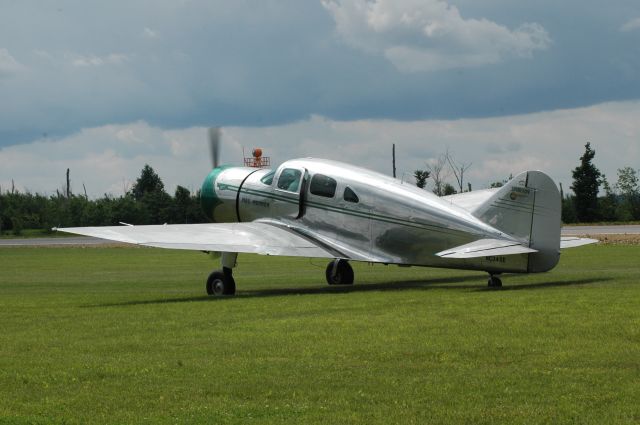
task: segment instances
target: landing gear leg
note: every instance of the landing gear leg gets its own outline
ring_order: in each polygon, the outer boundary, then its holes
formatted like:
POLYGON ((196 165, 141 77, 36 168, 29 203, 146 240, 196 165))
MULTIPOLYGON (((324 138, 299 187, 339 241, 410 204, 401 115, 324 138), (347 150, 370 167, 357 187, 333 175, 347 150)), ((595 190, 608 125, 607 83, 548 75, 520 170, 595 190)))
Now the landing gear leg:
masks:
POLYGON ((235 281, 232 274, 232 269, 236 266, 237 253, 229 253, 223 252, 221 260, 222 266, 222 270, 214 270, 209 276, 206 283, 206 290, 208 295, 222 296, 225 295, 234 295, 236 291, 235 281))
POLYGON ((488 282, 488 287, 494 288, 498 288, 502 287, 502 282, 500 278, 493 274, 490 274, 490 276, 488 282))
POLYGON ((329 285, 349 285, 353 284, 354 280, 354 273, 352 268, 346 259, 336 259, 328 264, 326 271, 326 279, 329 285))

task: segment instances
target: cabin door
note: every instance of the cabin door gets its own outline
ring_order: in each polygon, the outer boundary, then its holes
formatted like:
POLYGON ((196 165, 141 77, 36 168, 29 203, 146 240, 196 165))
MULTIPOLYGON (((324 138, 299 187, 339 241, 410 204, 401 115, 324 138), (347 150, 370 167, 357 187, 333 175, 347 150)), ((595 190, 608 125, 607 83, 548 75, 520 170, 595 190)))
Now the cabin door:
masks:
POLYGON ((300 194, 305 192, 303 192, 308 180, 308 174, 304 168, 283 168, 277 173, 274 192, 274 198, 272 202, 272 213, 273 217, 281 217, 300 218, 304 213, 304 197, 300 194))

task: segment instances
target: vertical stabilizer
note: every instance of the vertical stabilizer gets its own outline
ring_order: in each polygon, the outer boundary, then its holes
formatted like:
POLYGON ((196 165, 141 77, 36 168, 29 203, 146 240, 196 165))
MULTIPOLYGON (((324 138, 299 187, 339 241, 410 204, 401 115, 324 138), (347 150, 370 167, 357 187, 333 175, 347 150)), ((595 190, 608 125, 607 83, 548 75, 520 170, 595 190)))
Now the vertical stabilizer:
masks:
POLYGON ((511 180, 484 203, 474 210, 473 214, 486 223, 516 238, 529 247, 539 251, 529 255, 528 272, 543 272, 551 269, 558 263, 560 252, 561 205, 559 192, 554 182, 545 174, 539 171, 528 171, 520 174, 511 180))

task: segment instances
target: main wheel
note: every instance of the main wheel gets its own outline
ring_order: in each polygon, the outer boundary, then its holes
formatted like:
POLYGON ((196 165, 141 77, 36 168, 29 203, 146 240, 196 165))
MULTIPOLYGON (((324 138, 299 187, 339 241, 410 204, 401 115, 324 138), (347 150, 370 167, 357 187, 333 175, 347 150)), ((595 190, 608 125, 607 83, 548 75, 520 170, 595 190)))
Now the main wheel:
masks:
POLYGON ((501 279, 496 276, 490 276, 489 280, 488 281, 488 286, 493 288, 497 288, 502 287, 502 283, 501 279))
POLYGON ((233 278, 230 273, 226 274, 221 270, 217 270, 212 272, 209 276, 207 280, 206 286, 207 294, 210 295, 220 296, 225 295, 234 295, 236 290, 235 282, 233 278))
POLYGON ((329 285, 348 285, 353 284, 354 280, 354 273, 352 268, 347 260, 341 259, 336 259, 328 264, 326 271, 326 279, 329 285))

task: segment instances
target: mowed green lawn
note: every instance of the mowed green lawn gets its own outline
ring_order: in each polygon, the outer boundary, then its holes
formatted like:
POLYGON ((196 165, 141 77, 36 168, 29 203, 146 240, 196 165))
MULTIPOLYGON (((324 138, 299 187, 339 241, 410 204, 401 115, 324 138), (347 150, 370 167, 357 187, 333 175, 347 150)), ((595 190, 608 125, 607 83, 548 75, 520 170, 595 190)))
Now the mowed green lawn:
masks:
POLYGON ((240 255, 236 276, 238 296, 215 300, 204 295, 204 279, 217 264, 201 253, 133 248, 0 248, 0 423, 320 423, 324 424, 529 423, 640 423, 640 246, 597 246, 566 250, 559 266, 549 274, 503 277, 503 290, 488 290, 484 273, 355 264, 356 286, 345 288, 327 286, 324 280, 325 261, 240 255))

